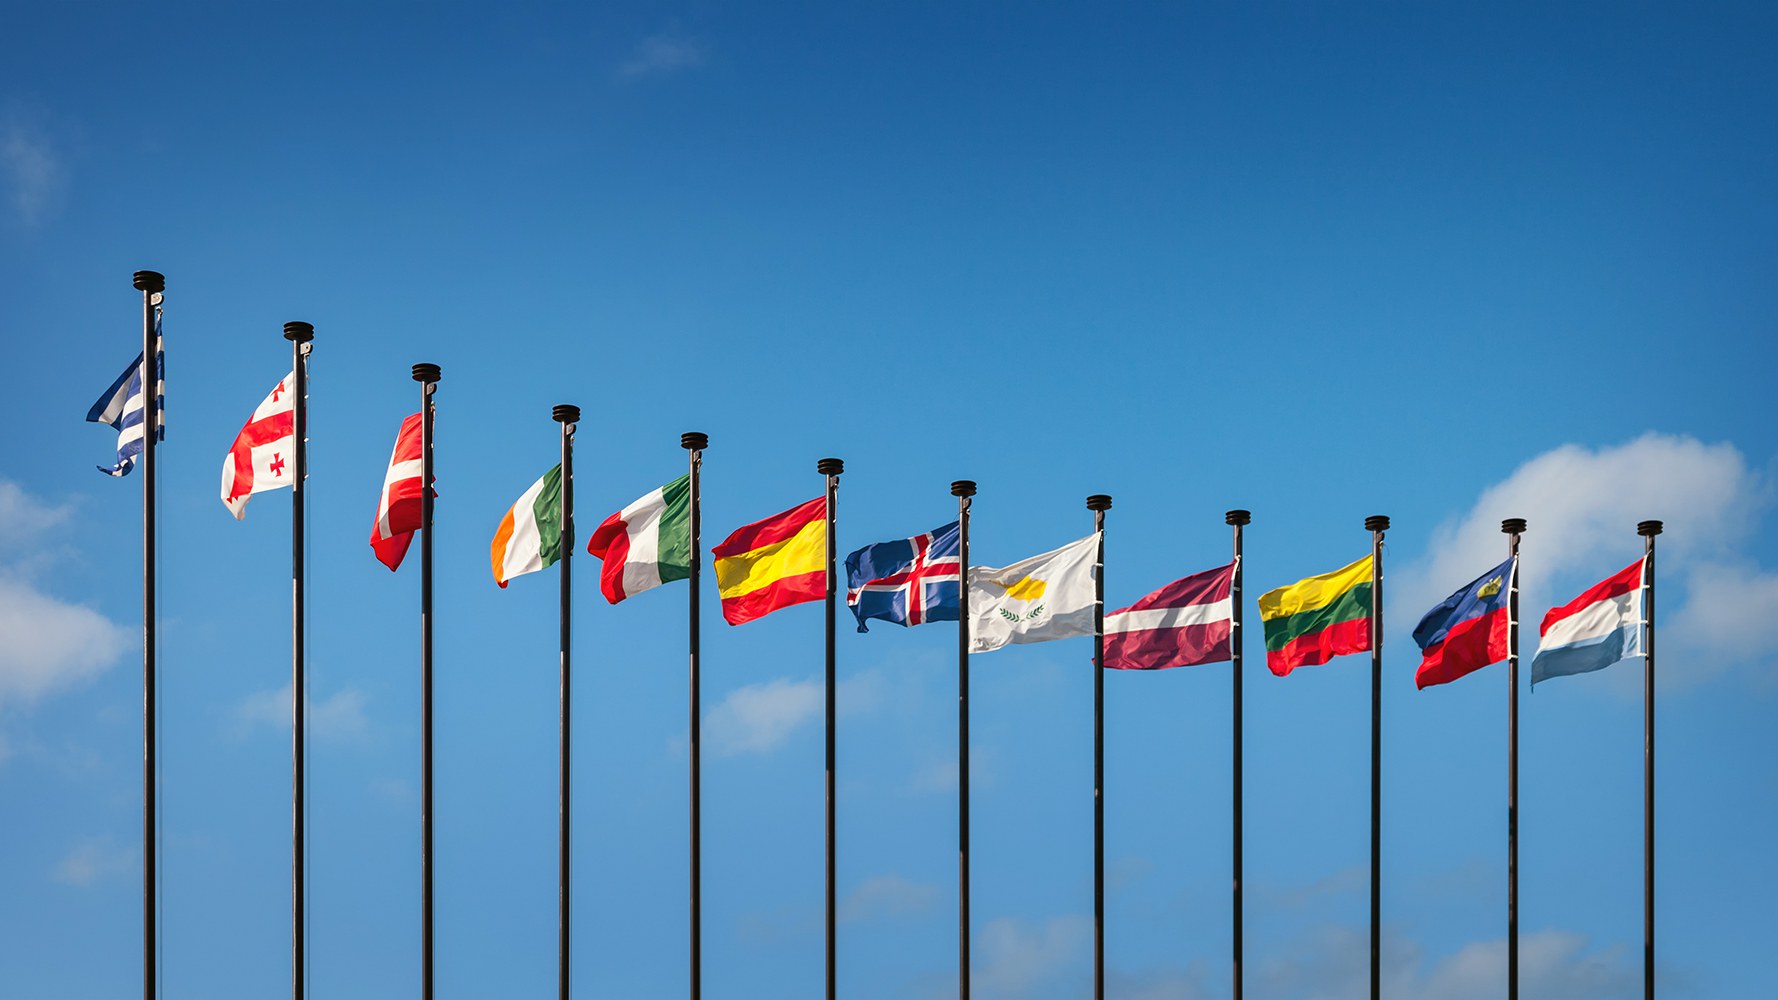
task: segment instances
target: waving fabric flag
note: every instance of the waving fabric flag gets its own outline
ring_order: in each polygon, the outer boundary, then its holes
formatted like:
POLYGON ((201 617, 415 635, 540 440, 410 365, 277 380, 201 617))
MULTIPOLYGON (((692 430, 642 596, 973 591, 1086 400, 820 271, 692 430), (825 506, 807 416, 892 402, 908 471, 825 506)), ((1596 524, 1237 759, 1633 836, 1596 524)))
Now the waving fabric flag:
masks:
POLYGON ((1423 652, 1423 660, 1416 673, 1417 689, 1449 682, 1508 657, 1509 621, 1508 597, 1517 586, 1516 558, 1509 558, 1452 595, 1425 615, 1414 630, 1413 637, 1423 652))
POLYGON ((542 570, 558 561, 562 554, 561 521, 561 466, 559 462, 533 484, 503 516, 491 543, 491 560, 493 575, 498 586, 504 589, 512 577, 542 570))
POLYGON ((1643 655, 1641 628, 1644 621, 1645 560, 1639 560, 1598 584, 1567 604, 1549 611, 1542 622, 1540 647, 1532 665, 1532 684, 1553 677, 1596 671, 1624 659, 1643 655))
POLYGON ((731 625, 743 624, 790 605, 824 599, 826 592, 826 496, 738 529, 712 550, 724 619, 731 625))
POLYGON ((1265 593, 1258 600, 1266 643, 1268 668, 1277 676, 1285 676, 1298 666, 1321 664, 1335 656, 1370 650, 1373 559, 1370 555, 1341 569, 1265 593))
POLYGON ((865 546, 846 557, 848 585, 846 600, 858 621, 858 632, 867 632, 866 619, 875 618, 908 627, 932 621, 957 621, 960 607, 960 522, 952 522, 919 536, 865 546))
POLYGON ((970 652, 986 652, 1012 644, 1094 635, 1095 573, 1100 535, 1096 533, 1061 548, 1001 568, 972 566, 969 572, 970 652))
POLYGON ((1159 669, 1229 661, 1233 611, 1231 596, 1235 565, 1230 565, 1200 573, 1169 583, 1129 606, 1105 615, 1104 666, 1113 669, 1159 669))
POLYGON ((602 559, 601 591, 611 605, 664 583, 688 578, 690 573, 690 474, 680 477, 642 497, 606 519, 590 536, 587 553, 602 559))
POLYGON ((256 409, 235 439, 222 466, 221 500, 237 520, 244 519, 245 508, 251 494, 291 486, 294 470, 289 467, 294 450, 294 403, 292 389, 295 371, 281 380, 256 409))
MULTIPOLYGON (((115 464, 111 467, 97 466, 98 470, 114 477, 122 477, 130 472, 143 449, 146 407, 143 391, 144 370, 143 355, 139 354, 89 410, 86 421, 110 425, 119 432, 115 464)), ((153 293, 156 354, 155 388, 158 432, 156 441, 164 441, 166 420, 164 401, 164 351, 161 335, 161 293, 153 293)))
POLYGON ((399 567, 412 541, 412 533, 422 527, 421 479, 422 473, 421 414, 417 413, 405 418, 400 429, 379 501, 377 517, 369 540, 377 558, 393 572, 399 567))

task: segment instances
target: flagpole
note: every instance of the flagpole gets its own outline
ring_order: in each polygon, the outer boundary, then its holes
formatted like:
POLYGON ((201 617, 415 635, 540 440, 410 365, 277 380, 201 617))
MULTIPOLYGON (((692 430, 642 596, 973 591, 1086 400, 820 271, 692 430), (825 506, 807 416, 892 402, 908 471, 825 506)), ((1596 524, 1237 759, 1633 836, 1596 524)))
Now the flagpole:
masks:
POLYGON ((689 630, 690 830, 690 998, 694 1000, 701 998, 701 761, 700 738, 701 731, 700 628, 699 605, 701 551, 701 474, 702 452, 708 445, 708 436, 700 432, 686 432, 681 435, 681 445, 688 451, 689 479, 689 630))
POLYGON ((156 447, 160 422, 159 401, 160 372, 154 300, 164 291, 164 276, 156 271, 135 271, 132 285, 143 293, 143 343, 142 384, 144 409, 142 466, 143 476, 143 680, 144 699, 143 812, 143 995, 150 1000, 157 994, 157 913, 156 792, 157 746, 156 723, 156 447))
POLYGON ((1094 981, 1095 1000, 1103 1000, 1105 993, 1104 958, 1104 842, 1103 777, 1104 584, 1104 532, 1105 512, 1113 506, 1110 495, 1094 494, 1087 498, 1086 507, 1094 512, 1094 522, 1098 543, 1095 566, 1094 643, 1094 981))
POLYGON ((1383 641, 1382 550, 1384 534, 1390 526, 1390 519, 1382 514, 1365 518, 1364 527, 1373 534, 1370 650, 1372 656, 1371 769, 1370 914, 1370 948, 1369 963, 1371 1000, 1380 999, 1380 899, 1381 735, 1382 647, 1383 641))
POLYGON ((970 893, 969 774, 969 659, 970 624, 968 594, 969 550, 969 533, 972 498, 977 492, 976 482, 960 479, 951 483, 951 494, 958 498, 959 530, 958 730, 959 912, 959 1000, 970 1000, 970 893))
POLYGON ((434 512, 433 479, 434 460, 433 445, 434 396, 441 372, 437 364, 422 363, 412 366, 412 378, 422 384, 421 439, 422 464, 421 485, 421 610, 423 713, 422 736, 423 747, 422 776, 422 1000, 432 1000, 434 993, 434 889, 432 736, 433 730, 432 565, 433 561, 432 530, 434 512))
POLYGON ((1243 870, 1243 657, 1242 607, 1243 597, 1243 527, 1251 522, 1251 512, 1237 508, 1226 513, 1224 522, 1232 526, 1234 567, 1232 576, 1230 649, 1232 684, 1231 715, 1232 747, 1232 849, 1233 891, 1231 912, 1233 1000, 1242 1000, 1243 916, 1242 880, 1243 870))
POLYGON ((838 477, 843 473, 843 461, 837 458, 823 458, 818 461, 817 471, 826 478, 825 624, 826 628, 825 670, 826 844, 825 887, 825 973, 826 998, 832 1000, 836 998, 836 941, 835 864, 836 833, 835 814, 835 727, 836 705, 835 654, 835 563, 836 551, 835 532, 838 477))
POLYGON ((293 804, 292 885, 292 984, 294 1000, 300 1000, 305 994, 305 952, 306 784, 305 757, 306 744, 305 567, 306 392, 306 360, 312 348, 313 326, 305 322, 294 321, 284 324, 283 337, 292 343, 293 358, 292 565, 293 600, 292 687, 293 804))
POLYGON ((1520 537, 1528 524, 1522 517, 1502 520, 1501 530, 1509 536, 1509 554, 1512 563, 1508 596, 1508 684, 1509 688, 1508 805, 1508 1000, 1518 1000, 1519 937, 1518 922, 1518 743, 1519 591, 1518 564, 1520 537))
POLYGON ((1655 659, 1655 578, 1655 537, 1664 531, 1661 520, 1644 520, 1637 525, 1637 532, 1645 538, 1644 594, 1645 726, 1644 783, 1645 797, 1644 820, 1644 923, 1645 939, 1644 958, 1645 1000, 1652 1000, 1655 996, 1654 830, 1655 774, 1655 694, 1654 681, 1655 659))
POLYGON ((559 483, 559 527, 560 537, 559 582, 560 682, 559 816, 559 878, 558 989, 560 1000, 568 1000, 570 991, 571 845, 571 558, 574 546, 572 468, 573 438, 580 415, 579 407, 569 404, 557 404, 552 409, 552 418, 561 424, 561 471, 559 483))

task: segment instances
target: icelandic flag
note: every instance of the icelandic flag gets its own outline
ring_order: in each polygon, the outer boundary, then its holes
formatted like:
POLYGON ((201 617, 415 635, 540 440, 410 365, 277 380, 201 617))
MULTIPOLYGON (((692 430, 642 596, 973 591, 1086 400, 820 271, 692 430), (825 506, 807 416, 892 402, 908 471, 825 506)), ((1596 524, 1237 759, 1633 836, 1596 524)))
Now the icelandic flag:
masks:
MULTIPOLYGON (((88 422, 107 424, 118 430, 117 461, 113 467, 97 466, 99 471, 115 477, 122 477, 131 471, 144 446, 145 401, 143 391, 144 369, 143 356, 139 354, 90 409, 86 418, 88 422)), ((164 351, 161 338, 160 293, 154 293, 156 360, 155 392, 157 403, 157 441, 165 439, 164 385, 164 351)))
POLYGON ((859 632, 867 632, 866 619, 877 618, 907 627, 932 621, 957 621, 960 609, 960 522, 955 522, 911 538, 868 545, 846 556, 846 567, 848 579, 847 603, 857 618, 859 632))
POLYGON ((1646 560, 1640 560, 1596 585, 1572 601, 1547 613, 1542 624, 1540 648, 1532 664, 1532 685, 1547 678, 1596 671, 1624 659, 1643 655, 1642 633, 1646 560))
POLYGON ((1452 595, 1425 615, 1414 630, 1413 637, 1423 652, 1423 661, 1416 673, 1416 685, 1418 689, 1449 682, 1508 657, 1509 619, 1508 597, 1517 586, 1516 558, 1509 558, 1452 595))

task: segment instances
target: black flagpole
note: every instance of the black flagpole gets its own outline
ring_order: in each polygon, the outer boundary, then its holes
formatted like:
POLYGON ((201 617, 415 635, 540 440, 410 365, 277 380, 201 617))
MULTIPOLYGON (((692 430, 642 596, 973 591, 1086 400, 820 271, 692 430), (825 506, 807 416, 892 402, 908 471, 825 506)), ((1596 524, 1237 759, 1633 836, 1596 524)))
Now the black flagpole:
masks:
POLYGON ((836 458, 823 458, 818 461, 818 473, 826 477, 826 565, 825 606, 826 628, 825 673, 825 755, 826 808, 825 823, 826 847, 825 882, 825 985, 828 1000, 836 998, 835 850, 836 846, 835 801, 835 727, 836 705, 835 656, 835 560, 836 550, 835 531, 838 476, 843 473, 843 461, 836 458))
POLYGON ((421 605, 423 705, 422 844, 422 1000, 432 1000, 434 993, 434 891, 432 736, 433 725, 432 710, 432 527, 434 511, 433 482, 433 440, 434 396, 441 373, 438 364, 420 363, 412 367, 412 378, 422 384, 421 441, 422 460, 421 519, 421 605))
POLYGON ((1655 813, 1655 694, 1654 681, 1655 659, 1655 537, 1664 531, 1661 520, 1644 520, 1637 525, 1637 532, 1645 538, 1644 595, 1645 722, 1644 895, 1644 924, 1645 938, 1644 959, 1645 999, 1653 1000, 1655 993, 1654 831, 1655 813))
POLYGON ((1373 534, 1370 649, 1372 656, 1371 773, 1370 910, 1370 948, 1369 963, 1371 1000, 1380 1000, 1380 867, 1381 767, 1380 763, 1383 619, 1382 580, 1382 550, 1384 535, 1391 523, 1387 516, 1375 515, 1365 518, 1365 529, 1373 534))
POLYGON ((970 626, 968 592, 970 514, 977 483, 959 479, 951 484, 951 493, 958 498, 959 526, 959 620, 958 637, 959 701, 958 705, 959 829, 959 998, 963 1000, 970 998, 970 914, 969 799, 969 650, 970 626))
POLYGON ((700 744, 701 722, 700 637, 699 597, 701 552, 701 474, 702 452, 708 445, 708 436, 700 432, 685 432, 681 438, 682 447, 688 450, 689 478, 689 624, 690 830, 690 995, 693 1000, 701 998, 701 757, 700 744))
POLYGON ((1519 661, 1519 587, 1518 564, 1520 537, 1528 524, 1522 517, 1502 520, 1501 530, 1509 536, 1509 553, 1512 562, 1508 596, 1508 682, 1509 688, 1508 737, 1508 906, 1508 1000, 1518 1000, 1519 935, 1518 930, 1518 692, 1517 685, 1519 661))
POLYGON ((143 810, 143 975, 144 997, 150 1000, 157 994, 157 936, 156 771, 157 767, 156 706, 156 446, 160 421, 159 404, 160 367, 155 312, 164 287, 164 276, 156 271, 135 271, 132 285, 143 293, 143 374, 144 433, 142 459, 143 481, 143 666, 144 703, 143 810))
POLYGON ((306 360, 312 348, 313 325, 295 321, 284 324, 284 338, 292 342, 293 360, 292 562, 293 602, 292 693, 293 798, 292 895, 292 983, 294 1000, 301 1000, 305 993, 305 859, 306 787, 305 754, 306 745, 305 566, 306 392, 306 360))
POLYGON ((1095 533, 1098 539, 1094 575, 1095 594, 1094 615, 1094 976, 1094 995, 1097 1000, 1104 998, 1104 839, 1103 778, 1104 582, 1104 513, 1112 507, 1112 497, 1095 493, 1087 498, 1086 507, 1094 512, 1095 533))
POLYGON ((1233 548, 1234 564, 1231 588, 1231 627, 1229 644, 1232 680, 1231 720, 1232 734, 1232 850, 1233 890, 1231 915, 1233 1000, 1241 1000, 1243 993, 1242 959, 1243 955, 1243 907, 1242 886, 1243 864, 1243 637, 1242 627, 1243 573, 1243 527, 1251 522, 1251 512, 1237 508, 1226 513, 1224 522, 1233 527, 1233 548))
POLYGON ((559 483, 560 581, 559 596, 560 666, 559 855, 559 896, 558 975, 560 1000, 568 1000, 570 989, 571 846, 571 792, 570 769, 571 727, 571 557, 574 549, 572 470, 573 437, 580 414, 579 407, 560 403, 552 408, 552 418, 561 424, 561 470, 559 483))

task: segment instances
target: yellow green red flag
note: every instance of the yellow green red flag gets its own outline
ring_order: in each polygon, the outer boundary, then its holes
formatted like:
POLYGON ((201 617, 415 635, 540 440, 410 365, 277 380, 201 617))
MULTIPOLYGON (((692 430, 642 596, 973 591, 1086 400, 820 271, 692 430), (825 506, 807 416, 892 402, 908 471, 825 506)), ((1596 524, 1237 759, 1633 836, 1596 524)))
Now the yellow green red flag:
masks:
POLYGON ((1275 675, 1285 676, 1298 666, 1321 664, 1335 656, 1370 650, 1373 559, 1368 556, 1341 569, 1267 592, 1257 600, 1264 628, 1268 667, 1275 675))

